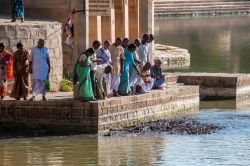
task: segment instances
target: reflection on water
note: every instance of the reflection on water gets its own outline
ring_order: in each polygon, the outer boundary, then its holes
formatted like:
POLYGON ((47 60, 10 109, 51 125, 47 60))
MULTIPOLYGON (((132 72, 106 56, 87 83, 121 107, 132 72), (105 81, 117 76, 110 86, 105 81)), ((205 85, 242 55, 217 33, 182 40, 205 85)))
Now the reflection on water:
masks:
POLYGON ((193 165, 191 166, 218 165, 226 166, 237 165, 246 166, 250 165, 250 120, 250 110, 240 111, 236 111, 232 109, 202 109, 200 113, 193 116, 203 122, 213 123, 225 126, 225 129, 209 135, 150 135, 138 136, 108 137, 86 136, 58 137, 35 138, 23 139, 14 139, 0 140, 0 161, 1 165, 49 165, 58 166, 91 165, 172 165, 180 166, 193 165))
POLYGON ((191 55, 191 64, 190 69, 184 71, 207 72, 221 72, 238 73, 236 72, 249 73, 250 71, 250 16, 213 16, 208 17, 202 17, 180 18, 174 18, 156 19, 155 28, 155 32, 157 37, 156 42, 163 44, 171 45, 176 46, 183 48, 188 49, 191 55))

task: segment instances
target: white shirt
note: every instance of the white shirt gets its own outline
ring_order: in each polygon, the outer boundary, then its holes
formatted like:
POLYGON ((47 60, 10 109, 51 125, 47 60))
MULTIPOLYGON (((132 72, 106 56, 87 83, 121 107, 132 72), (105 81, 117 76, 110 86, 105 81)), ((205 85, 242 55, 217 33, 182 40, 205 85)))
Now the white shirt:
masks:
POLYGON ((104 73, 106 67, 109 66, 107 64, 103 64, 101 65, 97 65, 96 76, 97 81, 103 93, 104 91, 102 84, 102 81, 107 74, 105 74, 105 71, 104 73))
POLYGON ((145 63, 150 61, 149 56, 149 47, 147 43, 145 44, 141 44, 139 47, 138 54, 139 52, 139 59, 142 63, 142 65, 145 65, 145 63))
POLYGON ((46 47, 41 48, 35 47, 34 47, 31 49, 30 58, 29 60, 32 62, 32 79, 45 80, 47 79, 48 73, 48 69, 49 67, 47 63, 47 59, 49 59, 49 49, 46 47))
POLYGON ((97 62, 92 62, 95 61, 97 58, 96 59, 97 53, 99 49, 97 50, 95 50, 95 52, 92 56, 92 60, 91 69, 92 71, 96 71, 97 69, 97 62))

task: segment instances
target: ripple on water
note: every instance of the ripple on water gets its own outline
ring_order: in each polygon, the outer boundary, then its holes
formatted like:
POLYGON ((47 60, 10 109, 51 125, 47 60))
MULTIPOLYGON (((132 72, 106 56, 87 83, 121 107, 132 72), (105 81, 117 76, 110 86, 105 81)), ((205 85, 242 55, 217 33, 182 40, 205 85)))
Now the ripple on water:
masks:
POLYGON ((194 166, 221 165, 227 166, 235 165, 250 166, 250 122, 247 117, 250 117, 250 110, 238 112, 234 110, 224 110, 214 109, 212 110, 202 110, 199 114, 192 117, 204 123, 211 122, 225 126, 222 130, 208 135, 168 135, 164 134, 158 135, 136 135, 109 137, 87 136, 50 137, 38 138, 27 138, 0 140, 0 161, 1 165, 64 165, 113 165, 161 165, 182 166, 190 165, 194 166))

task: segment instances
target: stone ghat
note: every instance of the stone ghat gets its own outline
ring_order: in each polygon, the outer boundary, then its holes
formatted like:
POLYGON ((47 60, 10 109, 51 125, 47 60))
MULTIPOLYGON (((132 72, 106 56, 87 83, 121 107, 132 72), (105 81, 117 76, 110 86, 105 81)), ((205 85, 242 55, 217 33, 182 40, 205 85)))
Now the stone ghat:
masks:
POLYGON ((216 73, 188 73, 184 74, 180 74, 178 78, 177 83, 182 83, 185 85, 199 85, 200 87, 200 97, 203 99, 233 99, 240 100, 248 98, 250 94, 250 75, 248 74, 236 74, 216 73))
POLYGON ((46 40, 46 45, 49 49, 50 58, 51 64, 51 71, 50 75, 51 83, 51 91, 59 91, 59 84, 62 79, 63 68, 63 64, 62 41, 62 24, 58 22, 54 21, 45 21, 29 20, 25 20, 25 22, 21 23, 19 21, 15 23, 10 23, 9 19, 0 18, 0 44, 2 41, 5 45, 7 50, 13 53, 16 49, 16 44, 21 41, 28 50, 37 45, 37 41, 41 38, 46 40))
POLYGON ((163 63, 164 68, 167 69, 173 69, 186 67, 189 68, 190 66, 190 55, 188 51, 188 50, 177 47, 164 45, 160 44, 155 44, 155 50, 154 57, 157 58, 161 59, 163 63))
POLYGON ((197 111, 199 106, 199 86, 180 86, 174 85, 164 90, 156 90, 146 94, 134 96, 127 96, 107 99, 107 100, 86 103, 70 99, 65 99, 50 100, 47 102, 37 101, 37 102, 6 100, 0 101, 0 129, 1 133, 6 130, 20 133, 27 131, 34 133, 42 133, 45 135, 63 135, 70 134, 93 133, 103 133, 107 131, 121 128, 127 126, 131 126, 143 122, 160 119, 164 117, 170 118, 174 116, 187 113, 191 111, 197 111))

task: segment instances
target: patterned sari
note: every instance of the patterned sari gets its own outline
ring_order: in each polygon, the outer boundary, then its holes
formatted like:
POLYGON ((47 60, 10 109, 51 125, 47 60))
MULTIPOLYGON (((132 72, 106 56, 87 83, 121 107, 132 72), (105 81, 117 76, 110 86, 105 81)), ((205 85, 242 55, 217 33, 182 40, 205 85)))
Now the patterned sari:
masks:
POLYGON ((11 0, 12 4, 12 16, 13 20, 15 18, 23 18, 24 16, 24 1, 22 0, 11 0))
MULTIPOLYGON (((87 58, 81 62, 80 59, 80 57, 76 64, 75 68, 75 72, 77 76, 77 79, 79 83, 80 95, 84 100, 89 100, 93 99, 93 93, 91 80, 90 75, 91 66, 87 66, 91 64, 91 60, 89 57, 87 58)), ((81 56, 83 56, 82 54, 81 56)))
POLYGON ((14 73, 14 76, 15 80, 14 84, 12 88, 12 93, 11 91, 10 97, 16 98, 17 99, 24 98, 28 97, 29 91, 29 53, 28 51, 24 49, 22 52, 18 51, 17 50, 14 54, 14 61, 13 66, 15 75, 14 73))
POLYGON ((7 80, 10 74, 13 74, 11 73, 7 73, 7 67, 11 65, 12 55, 8 52, 4 50, 1 54, 0 52, 0 94, 1 98, 5 97, 7 93, 7 80))

